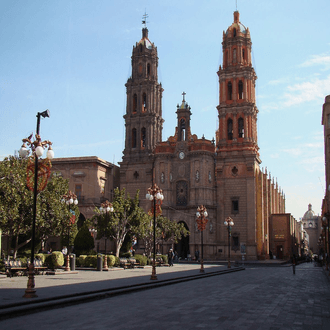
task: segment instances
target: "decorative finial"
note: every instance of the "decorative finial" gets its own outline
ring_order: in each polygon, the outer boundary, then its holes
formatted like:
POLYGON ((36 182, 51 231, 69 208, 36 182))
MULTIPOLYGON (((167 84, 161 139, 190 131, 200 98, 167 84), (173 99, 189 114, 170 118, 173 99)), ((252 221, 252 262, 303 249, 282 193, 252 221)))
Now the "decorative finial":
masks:
POLYGON ((183 97, 183 102, 185 102, 185 97, 186 93, 184 92, 182 93, 183 97))
POLYGON ((148 16, 145 10, 145 14, 143 16, 142 23, 144 26, 142 27, 146 28, 147 20, 148 16))

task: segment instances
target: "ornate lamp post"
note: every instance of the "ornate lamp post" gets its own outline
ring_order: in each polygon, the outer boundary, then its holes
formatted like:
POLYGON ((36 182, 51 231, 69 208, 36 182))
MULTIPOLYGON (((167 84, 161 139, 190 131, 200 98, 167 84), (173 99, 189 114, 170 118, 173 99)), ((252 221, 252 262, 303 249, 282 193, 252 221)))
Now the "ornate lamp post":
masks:
POLYGON ((161 189, 155 184, 154 183, 153 187, 148 188, 146 196, 147 201, 148 200, 153 201, 153 205, 149 212, 150 215, 153 214, 153 256, 152 271, 151 280, 157 280, 156 269, 156 265, 155 261, 156 255, 156 214, 157 216, 162 214, 161 205, 164 198, 164 196, 161 189))
POLYGON ((198 226, 198 229, 201 233, 201 265, 200 272, 202 273, 206 272, 204 271, 203 260, 203 232, 205 229, 208 219, 206 218, 208 215, 207 211, 205 206, 201 205, 202 206, 198 206, 196 214, 196 222, 198 226))
POLYGON ((107 248, 107 228, 109 217, 109 213, 114 211, 112 204, 108 200, 103 203, 101 203, 101 206, 99 210, 100 210, 101 214, 104 213, 105 213, 106 224, 105 231, 105 257, 103 269, 108 270, 107 259, 107 254, 106 256, 107 248))
POLYGON ((231 227, 234 226, 234 223, 232 218, 231 217, 227 217, 224 222, 224 225, 227 226, 228 232, 228 268, 231 268, 230 259, 230 243, 231 231, 231 227))
POLYGON ((70 251, 70 225, 75 223, 75 217, 74 213, 72 213, 71 209, 71 205, 76 205, 78 204, 78 200, 76 195, 73 192, 69 191, 68 194, 64 195, 62 198, 62 203, 66 203, 68 206, 70 214, 71 212, 70 219, 70 223, 68 226, 68 243, 66 259, 65 271, 70 271, 70 261, 69 257, 70 251))
POLYGON ((28 298, 32 298, 37 297, 35 288, 34 271, 34 260, 35 238, 36 209, 37 199, 37 193, 45 189, 50 173, 51 164, 50 160, 54 157, 54 153, 51 147, 52 143, 49 141, 42 141, 39 134, 40 126, 40 117, 49 117, 49 110, 45 110, 45 111, 37 113, 37 122, 35 138, 33 142, 31 141, 32 135, 27 138, 22 140, 23 144, 19 152, 19 156, 23 158, 28 157, 30 151, 29 148, 32 150, 32 154, 29 158, 27 169, 27 185, 30 190, 34 191, 33 206, 32 238, 31 241, 31 260, 29 266, 27 288, 23 297, 28 298), (48 145, 47 159, 43 160, 39 165, 38 160, 43 154, 44 150, 48 145))

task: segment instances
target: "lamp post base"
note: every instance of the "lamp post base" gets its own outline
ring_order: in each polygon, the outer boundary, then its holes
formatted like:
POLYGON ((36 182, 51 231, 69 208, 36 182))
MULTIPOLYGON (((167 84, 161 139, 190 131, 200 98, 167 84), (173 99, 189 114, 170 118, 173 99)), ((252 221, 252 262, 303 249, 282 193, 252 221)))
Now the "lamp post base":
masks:
POLYGON ((68 253, 66 257, 66 262, 65 269, 63 270, 67 271, 70 271, 70 258, 68 253))
POLYGON ((38 297, 36 293, 35 287, 34 274, 34 265, 32 262, 29 266, 28 277, 27 289, 25 290, 25 294, 22 296, 25 298, 33 298, 38 297))
POLYGON ((200 273, 205 273, 203 262, 203 259, 201 259, 201 264, 200 273))
POLYGON ((103 266, 104 270, 108 270, 107 257, 105 254, 104 265, 103 266))
POLYGON ((152 274, 150 278, 150 280, 157 280, 158 279, 156 273, 156 268, 154 263, 153 261, 152 270, 152 274))

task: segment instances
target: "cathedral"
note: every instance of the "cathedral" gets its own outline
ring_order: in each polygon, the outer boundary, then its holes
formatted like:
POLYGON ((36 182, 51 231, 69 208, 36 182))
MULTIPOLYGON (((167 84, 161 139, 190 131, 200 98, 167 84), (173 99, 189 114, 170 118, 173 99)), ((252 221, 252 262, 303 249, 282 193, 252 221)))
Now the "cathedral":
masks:
POLYGON ((207 208, 208 222, 203 233, 204 258, 210 260, 225 259, 230 251, 232 259, 241 259, 243 255, 248 260, 269 259, 269 219, 272 214, 285 213, 285 197, 278 185, 266 170, 260 168, 261 162, 259 152, 257 130, 257 120, 258 110, 256 105, 255 90, 257 76, 252 65, 251 52, 252 43, 249 30, 240 21, 239 11, 235 11, 233 23, 223 33, 222 49, 223 53, 223 62, 217 73, 219 78, 219 103, 213 119, 218 119, 219 126, 215 134, 217 140, 208 140, 193 133, 190 126, 192 113, 184 92, 182 99, 176 108, 177 124, 173 129, 174 135, 163 141, 162 136, 163 123, 162 108, 163 87, 158 81, 158 60, 157 47, 150 41, 147 26, 143 27, 141 40, 134 45, 131 59, 132 73, 125 86, 127 95, 125 121, 125 147, 120 165, 120 186, 133 196, 140 189, 140 206, 147 211, 151 208, 150 202, 144 197, 149 187, 156 183, 162 189, 164 196, 162 207, 163 215, 173 221, 183 223, 191 234, 181 239, 174 247, 180 258, 194 256, 196 251, 201 251, 201 235, 196 224, 196 212, 198 206, 203 205, 207 208), (231 236, 224 222, 229 216, 233 221, 231 236))

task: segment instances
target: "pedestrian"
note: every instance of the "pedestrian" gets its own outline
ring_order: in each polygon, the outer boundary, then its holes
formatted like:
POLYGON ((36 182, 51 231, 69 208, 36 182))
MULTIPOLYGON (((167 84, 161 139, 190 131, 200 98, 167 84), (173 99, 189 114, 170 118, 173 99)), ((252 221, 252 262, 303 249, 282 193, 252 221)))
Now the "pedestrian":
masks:
POLYGON ((168 260, 169 266, 173 266, 173 260, 174 254, 172 249, 171 247, 168 253, 168 260))
POLYGON ((198 263, 199 260, 199 250, 196 250, 195 253, 195 258, 198 263))

